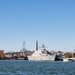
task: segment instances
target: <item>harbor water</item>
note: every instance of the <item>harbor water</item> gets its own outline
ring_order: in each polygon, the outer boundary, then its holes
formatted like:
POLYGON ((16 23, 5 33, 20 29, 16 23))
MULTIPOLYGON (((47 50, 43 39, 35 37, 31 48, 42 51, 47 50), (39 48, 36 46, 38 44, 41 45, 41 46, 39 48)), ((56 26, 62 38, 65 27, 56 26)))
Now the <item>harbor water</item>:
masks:
POLYGON ((19 60, 0 60, 0 75, 75 75, 75 62, 64 62, 58 61, 60 62, 56 61, 33 61, 19 60))

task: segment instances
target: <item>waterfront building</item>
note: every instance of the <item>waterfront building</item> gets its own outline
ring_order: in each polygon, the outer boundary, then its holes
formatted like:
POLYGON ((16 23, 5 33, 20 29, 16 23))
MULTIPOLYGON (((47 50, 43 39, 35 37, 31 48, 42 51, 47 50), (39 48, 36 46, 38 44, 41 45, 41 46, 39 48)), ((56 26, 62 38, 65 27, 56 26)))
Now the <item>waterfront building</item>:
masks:
POLYGON ((35 52, 33 51, 27 51, 23 52, 13 52, 9 53, 11 52, 5 53, 5 58, 8 59, 22 59, 22 60, 27 56, 25 55, 30 56, 35 52))
POLYGON ((4 50, 0 50, 0 59, 4 59, 4 50))

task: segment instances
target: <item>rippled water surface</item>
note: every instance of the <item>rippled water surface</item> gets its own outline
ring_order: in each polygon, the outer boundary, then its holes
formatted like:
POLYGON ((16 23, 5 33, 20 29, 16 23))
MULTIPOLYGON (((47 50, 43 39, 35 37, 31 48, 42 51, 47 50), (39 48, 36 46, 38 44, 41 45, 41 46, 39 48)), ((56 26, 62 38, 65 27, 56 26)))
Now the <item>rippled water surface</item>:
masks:
POLYGON ((0 75, 75 75, 75 62, 57 62, 53 61, 55 62, 47 61, 32 61, 18 60, 0 60, 0 75))

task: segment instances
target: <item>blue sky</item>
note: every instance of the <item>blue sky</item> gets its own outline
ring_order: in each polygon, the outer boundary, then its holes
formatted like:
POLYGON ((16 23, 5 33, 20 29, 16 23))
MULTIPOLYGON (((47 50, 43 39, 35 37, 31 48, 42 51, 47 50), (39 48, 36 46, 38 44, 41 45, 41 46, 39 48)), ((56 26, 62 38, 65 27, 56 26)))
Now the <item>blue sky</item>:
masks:
POLYGON ((0 49, 2 49, 6 51, 4 52, 13 51, 20 51, 21 47, 22 49, 22 44, 24 40, 26 43, 26 48, 29 50, 35 50, 35 41, 38 40, 40 46, 43 42, 47 47, 47 48, 50 52, 50 50, 60 51, 58 50, 67 51, 73 51, 75 47, 75 0, 0 0, 0 49))

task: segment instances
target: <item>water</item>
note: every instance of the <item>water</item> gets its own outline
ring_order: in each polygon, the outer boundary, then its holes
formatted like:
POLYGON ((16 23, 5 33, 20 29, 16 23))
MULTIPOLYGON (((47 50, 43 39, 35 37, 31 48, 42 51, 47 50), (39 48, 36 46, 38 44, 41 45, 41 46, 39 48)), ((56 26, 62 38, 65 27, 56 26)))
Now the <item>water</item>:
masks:
POLYGON ((44 61, 32 61, 18 60, 0 60, 0 75, 75 75, 75 62, 58 62, 44 61))

